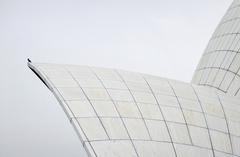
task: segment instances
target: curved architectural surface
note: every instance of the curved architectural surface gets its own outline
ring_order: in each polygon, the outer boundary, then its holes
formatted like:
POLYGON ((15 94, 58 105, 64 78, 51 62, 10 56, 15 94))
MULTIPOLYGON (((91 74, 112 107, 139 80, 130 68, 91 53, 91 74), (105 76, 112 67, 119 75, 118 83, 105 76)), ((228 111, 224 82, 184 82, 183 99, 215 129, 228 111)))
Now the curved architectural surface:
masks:
POLYGON ((236 61, 239 55, 237 47, 240 47, 238 32, 238 21, 240 16, 240 1, 236 0, 231 6, 212 38, 200 62, 193 79, 193 84, 172 80, 150 75, 118 70, 93 67, 70 65, 42 64, 29 62, 28 65, 33 71, 53 93, 58 100, 80 138, 85 149, 90 157, 240 157, 240 99, 239 92, 240 81, 236 69, 239 71, 240 62, 236 61), (239 10, 236 13, 231 10, 239 10), (234 67, 235 70, 228 70, 234 67), (236 24, 233 28, 233 23, 236 24))
POLYGON ((197 84, 212 87, 221 90, 229 95, 236 96, 240 97, 240 52, 239 54, 240 46, 240 0, 235 0, 230 7, 227 12, 222 19, 216 30, 212 36, 199 64, 197 68, 194 76, 192 82, 197 84))
POLYGON ((29 63, 29 65, 43 80, 59 101, 76 130, 90 156, 107 157, 111 157, 115 156, 122 157, 132 156, 147 157, 151 156, 156 157, 160 156, 167 157, 188 157, 192 156, 207 157, 240 156, 240 102, 238 98, 230 97, 218 91, 211 91, 204 87, 148 75, 124 71, 82 66, 42 64, 33 64, 29 63))

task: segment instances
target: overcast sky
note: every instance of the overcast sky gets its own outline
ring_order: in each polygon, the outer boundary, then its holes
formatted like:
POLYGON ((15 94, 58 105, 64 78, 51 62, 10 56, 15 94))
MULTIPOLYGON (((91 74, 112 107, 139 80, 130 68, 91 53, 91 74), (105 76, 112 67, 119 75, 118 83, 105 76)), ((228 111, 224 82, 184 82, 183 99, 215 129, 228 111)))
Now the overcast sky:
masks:
POLYGON ((0 75, 1 88, 0 93, 0 157, 73 157, 86 156, 76 135, 60 106, 50 92, 36 76, 27 68, 26 61, 28 57, 34 62, 64 63, 117 68, 156 75, 186 81, 190 81, 193 73, 203 51, 215 28, 231 2, 230 0, 125 0, 27 0, 0 0, 0 75))

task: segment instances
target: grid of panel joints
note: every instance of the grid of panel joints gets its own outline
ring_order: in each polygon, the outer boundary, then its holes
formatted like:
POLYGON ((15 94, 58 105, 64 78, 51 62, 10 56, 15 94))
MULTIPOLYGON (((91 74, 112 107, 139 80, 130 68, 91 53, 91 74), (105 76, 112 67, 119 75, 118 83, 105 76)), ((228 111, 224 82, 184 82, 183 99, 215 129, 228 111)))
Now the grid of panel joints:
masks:
MULTIPOLYGON (((106 87, 103 82, 95 72, 91 69, 91 70, 99 81, 99 83, 100 81, 103 87, 106 91, 111 101, 114 105, 115 108, 117 112, 119 117, 120 117, 122 123, 127 133, 129 140, 130 138, 131 144, 132 145, 134 149, 134 153, 135 152, 137 156, 139 156, 135 146, 128 130, 126 124, 125 124, 123 119, 117 107, 116 108, 116 104, 115 102, 112 98, 106 87)), ((146 123, 144 119, 144 123, 146 127, 146 123)), ((141 117, 143 120, 143 117, 141 113, 141 117)), ((150 136, 149 132, 148 130, 149 138, 150 136)), ((139 109, 138 107, 138 111, 140 111, 139 109)))
MULTIPOLYGON (((225 23, 224 19, 226 18, 223 18, 221 23, 220 23, 218 27, 213 35, 212 39, 211 40, 215 39, 216 37, 220 37, 224 36, 224 34, 219 33, 221 32, 220 26, 222 26, 220 25, 225 23)), ((225 35, 238 34, 237 32, 239 31, 234 31, 230 29, 224 29, 224 33, 226 33, 227 30, 231 32, 226 34, 225 35), (234 33, 235 32, 237 33, 234 33)), ((230 28, 234 28, 233 23, 231 23, 230 26, 230 28)), ((208 46, 213 45, 215 44, 210 44, 209 42, 208 46)), ((225 16, 230 12, 228 11, 226 15, 225 16)), ((235 22, 237 22, 237 21, 236 19, 235 22)), ((239 15, 238 13, 237 15, 239 15)), ((230 17, 232 17, 231 15, 230 17)), ((234 17, 233 19, 235 19, 234 17)), ((237 24, 239 23, 235 23, 237 24)), ((239 7, 238 8, 239 10, 239 7)))
MULTIPOLYGON (((189 96, 189 98, 194 98, 193 95, 192 95, 188 92, 186 96, 189 96)), ((188 86, 184 87, 186 88, 182 88, 183 90, 184 91, 180 92, 179 91, 180 96, 182 92, 185 93, 183 92, 187 92, 185 91, 184 90, 188 89, 186 87, 188 86)), ((208 130, 208 120, 206 120, 206 123, 207 127, 206 128, 208 131, 209 132, 209 130, 213 130, 211 129, 208 130)), ((204 105, 204 109, 200 109, 203 111, 207 109, 205 109, 206 107, 206 105, 204 105)), ((205 112, 205 114, 203 114, 203 116, 207 115, 205 116, 209 117, 207 112, 206 114, 205 112)), ((199 139, 198 139, 197 142, 201 140, 199 139)), ((210 140, 211 142, 211 138, 209 138, 210 140)), ((222 149, 218 149, 216 150, 220 150, 222 149)), ((200 106, 202 106, 201 103, 200 106)), ((209 137, 209 133, 208 134, 209 137)), ((196 96, 197 98, 197 95, 196 96)), ((217 121, 216 120, 216 122, 217 122, 217 121)), ((230 153, 230 152, 229 151, 229 153, 230 153)))
MULTIPOLYGON (((236 16, 240 15, 240 7, 239 6, 232 8, 230 8, 219 25, 214 34, 208 45, 200 63, 196 71, 195 80, 192 82, 196 82, 200 85, 204 85, 216 88, 224 92, 228 91, 230 87, 235 88, 234 82, 238 82, 240 80, 239 75, 240 63, 239 65, 240 59, 239 50, 240 44, 238 44, 239 40, 239 29, 240 19, 236 18, 236 16), (234 13, 228 13, 234 10, 235 15, 231 15, 234 13), (215 78, 221 78, 221 80, 214 81, 217 79, 215 78), (221 77, 218 76, 221 74, 221 77)), ((240 86, 236 89, 234 89, 234 93, 231 95, 237 95, 239 91, 240 86)))
POLYGON ((221 21, 221 23, 228 22, 230 20, 232 20, 238 18, 237 10, 238 12, 237 8, 238 9, 240 5, 239 0, 234 0, 230 6, 227 10, 226 14, 224 16, 221 21))
MULTIPOLYGON (((206 59, 210 61, 208 62, 211 63, 212 61, 212 65, 207 65, 204 60, 204 58, 202 61, 204 66, 202 68, 200 63, 199 71, 209 69, 215 69, 220 68, 217 70, 222 70, 227 71, 234 74, 237 77, 239 77, 239 73, 238 75, 239 69, 238 62, 239 60, 239 53, 237 54, 236 52, 231 58, 231 52, 229 51, 221 51, 224 53, 221 53, 219 52, 213 55, 212 55, 210 59, 208 58, 206 59), (235 72, 234 72, 230 69, 236 69, 235 72), (230 59, 233 61, 228 61, 230 59), (225 56, 229 55, 228 56, 228 57, 225 56), (223 68, 221 67, 222 65, 223 67, 223 68), (237 65, 238 67, 236 67, 237 65), (226 61, 227 60, 227 63, 226 61), (222 63, 219 63, 220 62, 222 63)), ((206 80, 209 78, 202 79, 200 79, 200 84, 203 84, 208 81, 206 80)), ((215 87, 217 87, 220 86, 222 82, 219 82, 219 85, 215 87)), ((225 74, 223 79, 223 81, 226 76, 225 75, 227 74, 225 74)), ((216 79, 216 76, 212 78, 212 79, 216 79)), ((230 78, 231 81, 234 78, 230 78)), ((211 78, 210 75, 209 77, 211 78)), ((206 76, 208 76, 207 74, 206 76)), ((226 89, 228 89, 227 87, 226 89)))
MULTIPOLYGON (((176 123, 175 121, 174 123, 176 123)), ((168 92, 168 94, 169 94, 169 93, 168 92)), ((177 143, 177 142, 176 141, 176 143, 177 143)))
MULTIPOLYGON (((229 149, 229 153, 231 148, 232 153, 239 156, 240 154, 240 148, 239 150, 240 144, 240 121, 240 104, 239 99, 236 98, 233 102, 234 97, 228 97, 228 98, 224 95, 218 96, 218 94, 216 94, 220 105, 222 109, 223 113, 223 119, 225 124, 224 128, 227 129, 223 132, 221 133, 225 134, 225 138, 230 140, 228 140, 229 146, 231 146, 229 149), (222 101, 227 98, 229 100, 227 101, 222 101), (227 137, 228 135, 228 138, 227 137)), ((219 142, 215 142, 215 144, 220 143, 221 143, 220 140, 219 142)), ((220 126, 221 126, 221 123, 216 124, 220 126)), ((207 95, 209 92, 205 91, 207 95)), ((204 98, 200 98, 203 103, 202 99, 204 98)), ((195 88, 197 89, 196 86, 195 88)), ((207 115, 206 113, 205 115, 207 115)), ((212 130, 211 128, 210 130, 212 130)))
POLYGON ((226 121, 228 127, 228 131, 230 134, 230 140, 232 145, 233 153, 234 154, 240 155, 240 122, 240 103, 238 98, 234 99, 233 97, 220 96, 218 93, 219 96, 218 97, 219 101, 224 109, 224 113, 226 121), (227 101, 224 99, 228 99, 227 101))
MULTIPOLYGON (((213 156, 215 156, 214 147, 210 131, 208 122, 206 116, 206 114, 202 114, 204 115, 204 119, 207 127, 209 137, 212 150, 213 154, 213 156)), ((200 100, 199 96, 196 91, 194 87, 192 85, 192 88, 197 98, 200 105, 202 111, 204 112, 204 111, 201 100, 200 100)), ((229 131, 228 124, 227 127, 227 128, 230 141, 231 147, 231 153, 228 154, 233 154, 231 139, 230 133, 229 131)), ((227 124, 226 116, 224 110, 223 105, 222 107, 222 103, 221 106, 224 113, 224 116, 226 123, 227 124)), ((220 102, 220 99, 219 100, 220 102)))
MULTIPOLYGON (((228 63, 228 67, 225 68, 220 66, 218 67, 213 65, 212 67, 202 67, 197 70, 197 75, 201 75, 201 78, 199 78, 199 85, 207 85, 212 86, 224 92, 226 92, 230 89, 228 88, 232 89, 230 90, 233 94, 231 95, 237 95, 239 90, 239 85, 234 82, 239 82, 240 78, 239 71, 240 68, 238 67, 236 68, 236 62, 239 62, 240 60, 240 54, 234 56, 233 61, 228 63), (231 70, 232 68, 232 67, 236 69, 236 73, 231 70), (235 65, 233 66, 230 65, 235 65), (234 89, 231 88, 236 88, 234 89)), ((228 51, 227 53, 231 55, 228 51)))
MULTIPOLYGON (((48 67, 49 65, 41 67, 42 64, 38 64, 34 66, 37 67, 39 71, 45 78, 50 83, 51 87, 50 89, 53 93, 57 99, 70 120, 70 122, 74 125, 75 125, 73 121, 75 116, 75 111, 74 113, 72 106, 71 108, 68 102, 68 101, 60 91, 58 86, 62 86, 65 88, 71 88, 72 86, 72 84, 64 83, 58 80, 58 78, 61 78, 68 75, 69 74, 63 66, 58 65, 50 65, 50 68, 48 67), (60 70, 61 71, 60 74, 56 71, 60 70), (55 81, 52 80, 56 79, 55 80, 55 81), (49 68, 50 70, 48 71, 49 68)), ((89 156, 93 152, 96 157, 96 152, 95 154, 94 149, 90 143, 89 147, 90 145, 90 151, 87 147, 85 143, 85 141, 90 141, 88 138, 88 137, 85 132, 81 126, 77 120, 76 122, 78 126, 79 127, 75 128, 77 126, 74 126, 81 141, 89 156)), ((79 86, 77 85, 79 84, 75 83, 76 86, 74 87, 79 86)), ((82 99, 83 98, 79 99, 82 100, 82 99)))
MULTIPOLYGON (((235 63, 240 61, 240 53, 237 54, 239 55, 235 54, 235 55, 232 60, 234 60, 232 62, 228 62, 228 67, 224 68, 220 67, 222 66, 216 67, 217 66, 207 67, 202 67, 198 69, 197 69, 195 77, 195 79, 199 79, 197 81, 199 85, 204 85, 213 87, 218 89, 226 93, 226 92, 230 91, 231 93, 231 95, 238 95, 240 85, 239 84, 240 80, 240 76, 239 71, 240 73, 240 67, 236 64, 240 64, 239 63, 235 63), (235 72, 231 71, 232 67, 237 70, 235 72), (238 66, 237 68, 235 67, 238 66)), ((230 55, 229 54, 231 55, 228 51, 226 54, 230 55)), ((218 53, 218 56, 220 56, 220 53, 218 53)), ((192 82, 196 82, 196 80, 195 81, 192 82)))

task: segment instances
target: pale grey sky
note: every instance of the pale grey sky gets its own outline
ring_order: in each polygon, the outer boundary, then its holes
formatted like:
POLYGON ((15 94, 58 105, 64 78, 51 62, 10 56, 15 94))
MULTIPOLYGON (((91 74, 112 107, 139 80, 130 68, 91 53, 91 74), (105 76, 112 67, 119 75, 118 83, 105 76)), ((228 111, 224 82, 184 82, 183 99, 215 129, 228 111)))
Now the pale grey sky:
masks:
POLYGON ((69 156, 73 157, 86 156, 74 131, 59 105, 51 93, 31 71, 26 67, 26 58, 31 58, 33 62, 43 62, 77 64, 116 68, 152 74, 184 81, 190 81, 195 68, 212 33, 231 2, 231 0, 203 0, 199 1, 185 0, 105 0, 0 0, 0 56, 1 60, 0 67, 1 96, 0 103, 0 157, 64 157, 69 156))

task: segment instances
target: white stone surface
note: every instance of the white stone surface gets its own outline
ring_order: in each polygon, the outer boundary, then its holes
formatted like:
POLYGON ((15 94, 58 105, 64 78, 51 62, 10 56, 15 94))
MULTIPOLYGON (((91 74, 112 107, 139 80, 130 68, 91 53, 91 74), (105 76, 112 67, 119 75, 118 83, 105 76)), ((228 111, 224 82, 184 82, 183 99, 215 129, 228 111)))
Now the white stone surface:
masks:
POLYGON ((34 64, 32 63, 28 65, 35 70, 40 69, 39 75, 45 80, 53 93, 57 93, 58 100, 65 105, 70 119, 77 119, 77 123, 73 120, 76 129, 79 133, 87 151, 90 156, 106 157, 109 156, 161 156, 181 156, 185 157, 206 156, 212 157, 216 154, 222 155, 227 154, 231 156, 239 155, 239 144, 240 102, 239 98, 231 97, 216 90, 209 90, 209 88, 185 83, 177 82, 158 77, 151 77, 144 74, 140 74, 118 70, 114 71, 109 69, 74 66, 74 72, 71 73, 69 65, 59 65, 55 66, 54 74, 46 75, 50 73, 45 64, 34 64), (57 78, 60 73, 66 75, 59 80, 57 78), (81 86, 80 80, 86 80, 81 86), (54 76, 57 81, 52 81, 54 76), (90 79, 82 75, 86 74, 90 79), (85 69, 83 74, 80 73, 85 69))
POLYGON ((120 70, 115 70, 102 68, 82 66, 29 63, 29 67, 35 71, 44 81, 62 106, 72 124, 79 135, 85 149, 89 156, 96 157, 240 157, 240 98, 239 94, 240 82, 240 69, 239 54, 240 44, 238 40, 240 39, 240 22, 239 18, 240 14, 240 0, 235 0, 213 35, 198 66, 192 81, 193 84, 176 81, 150 75, 120 70))

